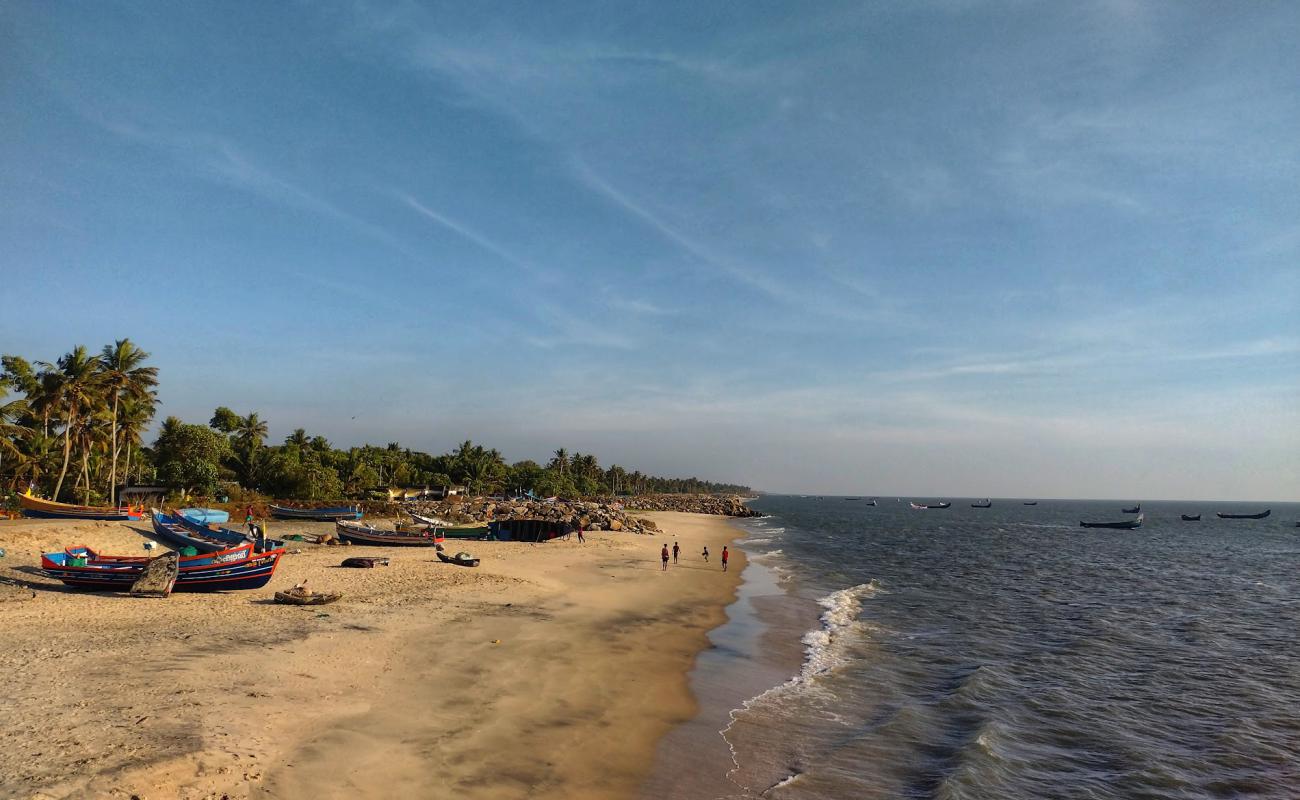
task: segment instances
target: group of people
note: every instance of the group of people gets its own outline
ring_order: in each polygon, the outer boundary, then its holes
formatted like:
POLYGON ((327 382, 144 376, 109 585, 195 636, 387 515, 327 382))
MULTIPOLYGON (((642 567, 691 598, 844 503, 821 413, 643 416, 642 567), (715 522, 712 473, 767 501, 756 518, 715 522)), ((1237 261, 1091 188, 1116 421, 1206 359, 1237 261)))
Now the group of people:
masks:
MULTIPOLYGON (((677 564, 680 551, 680 547, 678 543, 674 542, 671 549, 671 554, 667 544, 665 541, 661 551, 662 570, 667 572, 670 556, 671 555, 672 563, 677 564)), ((720 556, 722 571, 728 571, 729 553, 728 547, 724 545, 720 556)), ((705 546, 702 553, 702 558, 706 563, 709 561, 710 555, 708 548, 705 546)))

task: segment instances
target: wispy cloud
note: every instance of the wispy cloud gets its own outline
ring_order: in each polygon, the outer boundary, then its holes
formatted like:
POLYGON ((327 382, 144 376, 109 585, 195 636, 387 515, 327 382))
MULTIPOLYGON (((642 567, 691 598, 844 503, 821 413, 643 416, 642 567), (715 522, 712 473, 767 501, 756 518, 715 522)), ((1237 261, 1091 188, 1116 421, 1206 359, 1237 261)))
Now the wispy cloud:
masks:
POLYGON ((397 197, 409 207, 423 217, 471 242, 509 264, 534 276, 546 275, 543 270, 523 258, 519 257, 495 242, 464 224, 428 207, 408 194, 398 193, 397 197))

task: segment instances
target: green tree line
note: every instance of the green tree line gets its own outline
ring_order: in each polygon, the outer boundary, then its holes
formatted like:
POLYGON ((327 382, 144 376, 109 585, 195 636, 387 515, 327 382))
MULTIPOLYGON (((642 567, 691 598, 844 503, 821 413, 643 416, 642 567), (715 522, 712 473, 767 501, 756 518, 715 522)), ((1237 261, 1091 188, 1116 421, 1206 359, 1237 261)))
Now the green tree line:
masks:
POLYGON ((39 493, 58 500, 113 504, 115 487, 122 483, 163 485, 186 494, 212 497, 236 487, 279 498, 307 501, 360 498, 389 487, 466 487, 473 494, 518 493, 567 497, 653 493, 731 493, 748 491, 748 487, 689 478, 667 478, 630 471, 618 464, 602 467, 594 455, 557 449, 545 465, 529 460, 508 463, 499 451, 467 440, 451 451, 437 456, 393 444, 337 449, 326 439, 299 428, 278 444, 267 443, 268 425, 255 410, 242 415, 227 407, 218 407, 206 424, 187 423, 172 415, 164 419, 151 446, 142 440, 157 411, 158 370, 146 364, 150 355, 125 338, 93 355, 81 345, 54 362, 28 361, 18 356, 4 355, 0 375, 0 486, 19 489, 34 485, 39 493))

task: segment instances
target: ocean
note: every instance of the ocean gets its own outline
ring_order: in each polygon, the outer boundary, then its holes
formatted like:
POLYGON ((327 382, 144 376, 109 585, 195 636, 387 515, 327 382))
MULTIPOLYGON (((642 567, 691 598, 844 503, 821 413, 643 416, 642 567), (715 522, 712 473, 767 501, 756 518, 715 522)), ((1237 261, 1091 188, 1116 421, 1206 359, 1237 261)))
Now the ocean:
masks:
POLYGON ((1079 520, 1121 520, 1130 501, 998 500, 985 510, 957 498, 949 509, 912 510, 907 498, 879 498, 875 507, 858 498, 765 496, 750 504, 768 517, 744 522, 750 533, 742 546, 750 558, 740 596, 692 674, 700 715, 665 738, 644 796, 690 798, 1090 798, 1300 798, 1300 527, 1300 503, 1143 502, 1144 526, 1135 530, 1084 529, 1079 520), (1268 507, 1273 514, 1265 520, 1219 520, 1214 512, 1248 513, 1268 507), (1202 522, 1182 522, 1179 514, 1198 514, 1202 522))

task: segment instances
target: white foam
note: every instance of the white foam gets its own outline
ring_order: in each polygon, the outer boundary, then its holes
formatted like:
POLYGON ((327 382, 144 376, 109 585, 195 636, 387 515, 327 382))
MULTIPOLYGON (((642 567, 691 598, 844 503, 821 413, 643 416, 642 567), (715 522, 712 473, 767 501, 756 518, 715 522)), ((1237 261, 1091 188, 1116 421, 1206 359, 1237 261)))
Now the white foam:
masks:
POLYGON ((817 601, 825 610, 820 617, 820 627, 805 634, 802 641, 805 646, 805 659, 800 672, 784 683, 771 688, 744 702, 740 707, 729 712, 729 722, 719 733, 727 744, 732 758, 733 767, 728 773, 727 778, 739 786, 732 776, 740 769, 737 751, 728 738, 728 734, 737 721, 738 715, 760 703, 791 692, 808 690, 814 687, 816 678, 832 672, 847 662, 850 647, 864 638, 869 626, 859 619, 863 601, 883 591, 878 581, 873 581, 833 592, 817 601))

